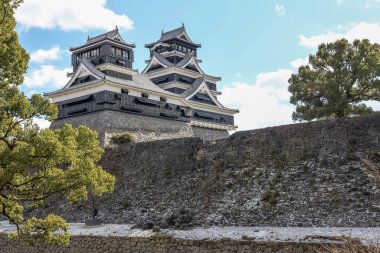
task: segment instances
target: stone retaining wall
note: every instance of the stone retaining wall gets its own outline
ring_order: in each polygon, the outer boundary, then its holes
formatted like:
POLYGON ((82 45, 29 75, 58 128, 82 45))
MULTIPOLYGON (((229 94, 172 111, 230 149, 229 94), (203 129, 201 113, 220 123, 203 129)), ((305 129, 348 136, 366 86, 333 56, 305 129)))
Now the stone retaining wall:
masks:
POLYGON ((105 110, 84 114, 55 120, 52 124, 51 128, 61 128, 65 123, 69 123, 76 127, 80 125, 85 125, 94 130, 98 131, 99 137, 101 143, 107 145, 112 134, 127 132, 134 133, 137 142, 143 142, 164 139, 173 139, 193 136, 193 132, 189 123, 187 122, 166 119, 117 111, 105 110))
POLYGON ((274 155, 282 155, 294 160, 312 156, 314 157, 326 155, 345 155, 350 149, 348 143, 354 148, 361 151, 366 151, 371 150, 376 151, 380 151, 380 115, 376 116, 365 116, 343 119, 327 120, 265 128, 261 129, 238 132, 233 135, 227 140, 227 144, 221 153, 219 154, 224 163, 228 163, 238 159, 247 161, 253 159, 257 162, 266 161, 273 158, 274 155))
POLYGON ((283 253, 306 253, 321 252, 327 244, 312 243, 308 242, 303 243, 289 242, 258 242, 246 240, 234 241, 228 239, 220 240, 184 240, 161 237, 107 237, 85 236, 72 236, 70 246, 44 245, 39 244, 32 246, 24 242, 10 239, 5 235, 0 235, 0 253, 228 253, 232 252, 243 253, 249 253, 253 252, 268 253, 272 252, 283 253))
MULTIPOLYGON (((172 140, 164 140, 107 147, 100 164, 117 178, 115 193, 96 200, 100 215, 106 223, 137 224, 140 228, 162 227, 187 228, 197 226, 249 226, 300 227, 380 227, 380 189, 363 170, 366 165, 350 150, 348 143, 364 157, 372 159, 380 167, 380 116, 366 116, 339 120, 323 121, 275 127, 235 133, 227 139, 209 142, 197 138, 187 138, 172 140)), ((60 202, 60 206, 48 205, 42 216, 48 213, 56 213, 71 222, 83 222, 91 213, 91 203, 82 202, 72 207, 60 202)))
POLYGON ((198 137, 204 140, 215 140, 225 138, 227 138, 229 135, 228 131, 224 130, 220 130, 204 128, 200 127, 192 126, 194 137, 198 137))
POLYGON ((190 123, 184 121, 167 119, 160 117, 155 117, 124 112, 108 110, 102 110, 89 113, 58 119, 51 123, 51 129, 61 128, 66 123, 72 124, 75 128, 81 125, 85 125, 99 133, 99 140, 103 146, 108 146, 110 138, 113 134, 128 132, 131 133, 135 136, 136 142, 146 142, 167 139, 173 139, 191 137, 198 137, 205 140, 211 140, 229 137, 228 131, 222 130, 209 129, 200 127, 192 127, 190 123))

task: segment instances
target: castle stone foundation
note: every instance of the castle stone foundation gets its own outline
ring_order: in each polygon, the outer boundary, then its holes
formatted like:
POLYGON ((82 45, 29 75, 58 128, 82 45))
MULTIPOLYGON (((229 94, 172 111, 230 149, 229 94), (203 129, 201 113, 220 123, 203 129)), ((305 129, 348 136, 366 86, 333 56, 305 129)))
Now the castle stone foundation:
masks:
POLYGON ((51 127, 52 129, 61 128, 66 123, 72 124, 75 128, 81 125, 85 125, 99 133, 99 139, 101 143, 107 145, 111 136, 115 134, 128 132, 134 134, 137 142, 143 142, 164 139, 173 139, 193 136, 193 132, 190 124, 186 122, 146 116, 135 114, 109 110, 103 110, 86 114, 78 115, 57 120, 52 123, 51 127))

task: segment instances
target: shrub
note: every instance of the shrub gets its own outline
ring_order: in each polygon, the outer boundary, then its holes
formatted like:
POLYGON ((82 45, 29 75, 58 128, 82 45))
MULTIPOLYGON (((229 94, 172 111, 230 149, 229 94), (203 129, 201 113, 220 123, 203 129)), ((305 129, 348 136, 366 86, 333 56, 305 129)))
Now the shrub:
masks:
POLYGON ((130 200, 129 202, 128 198, 124 198, 123 203, 123 208, 126 209, 130 207, 130 200))
POLYGON ((344 157, 342 158, 338 158, 335 160, 335 164, 338 166, 342 166, 346 164, 347 162, 347 161, 344 157))
POLYGON ((328 160, 327 155, 323 155, 323 156, 320 160, 320 166, 323 167, 327 166, 328 164, 328 160))
POLYGON ((371 161, 377 163, 375 162, 380 162, 380 153, 376 152, 372 150, 370 150, 367 155, 367 158, 371 161))
POLYGON ((119 144, 130 143, 135 142, 135 138, 132 134, 128 133, 122 133, 124 134, 116 135, 115 135, 111 137, 111 142, 115 144, 119 144))
POLYGON ((354 136, 350 136, 347 138, 347 142, 348 144, 351 149, 355 149, 356 147, 357 142, 357 138, 354 136))
POLYGON ((278 191, 273 191, 267 190, 269 191, 264 192, 261 197, 262 201, 266 202, 273 206, 277 204, 277 197, 281 196, 280 195, 278 191))
POLYGON ((280 183, 283 176, 282 176, 281 172, 277 172, 273 179, 273 183, 275 184, 280 183))
POLYGON ((330 200, 331 203, 336 204, 340 204, 342 201, 341 197, 338 195, 333 195, 330 200))

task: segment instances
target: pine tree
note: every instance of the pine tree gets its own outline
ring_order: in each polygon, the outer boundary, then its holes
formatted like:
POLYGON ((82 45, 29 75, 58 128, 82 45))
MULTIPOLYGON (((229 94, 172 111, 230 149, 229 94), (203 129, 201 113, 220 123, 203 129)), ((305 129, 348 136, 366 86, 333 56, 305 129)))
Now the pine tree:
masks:
POLYGON ((97 165, 103 151, 99 145, 96 132, 86 127, 82 126, 76 129, 69 125, 65 125, 61 130, 40 129, 33 121, 34 118, 44 118, 52 121, 57 116, 57 107, 48 100, 37 94, 28 99, 17 87, 22 84, 29 60, 29 56, 19 43, 17 34, 15 30, 16 22, 14 16, 14 12, 21 2, 20 0, 1 0, 0 11, 0 216, 4 216, 17 227, 17 233, 13 237, 22 238, 34 242, 39 241, 51 243, 62 243, 66 245, 69 241, 68 226, 64 219, 52 214, 42 219, 33 218, 29 219, 24 218, 25 211, 42 208, 49 198, 67 199, 71 203, 87 199, 89 192, 99 196, 113 191, 115 178, 97 165))
POLYGON ((367 40, 356 40, 351 44, 344 38, 333 43, 321 44, 316 54, 309 57, 309 65, 300 67, 297 74, 293 74, 289 80, 290 85, 288 89, 291 94, 290 102, 296 106, 296 111, 292 114, 293 120, 310 120, 317 119, 346 117, 369 114, 373 113, 373 109, 362 102, 371 100, 380 101, 380 44, 372 44, 367 40))

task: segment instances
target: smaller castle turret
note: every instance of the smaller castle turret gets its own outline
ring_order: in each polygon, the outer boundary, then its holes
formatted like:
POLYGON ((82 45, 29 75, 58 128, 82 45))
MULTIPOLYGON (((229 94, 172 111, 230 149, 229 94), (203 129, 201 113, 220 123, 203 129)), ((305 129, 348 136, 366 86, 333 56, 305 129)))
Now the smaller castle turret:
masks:
POLYGON ((95 66, 108 63, 117 65, 132 69, 133 65, 134 57, 133 49, 135 48, 135 44, 130 44, 125 42, 119 33, 117 26, 116 29, 101 35, 92 38, 88 37, 87 42, 81 46, 69 48, 72 53, 72 61, 73 71, 75 71, 82 59, 88 59, 95 66))

